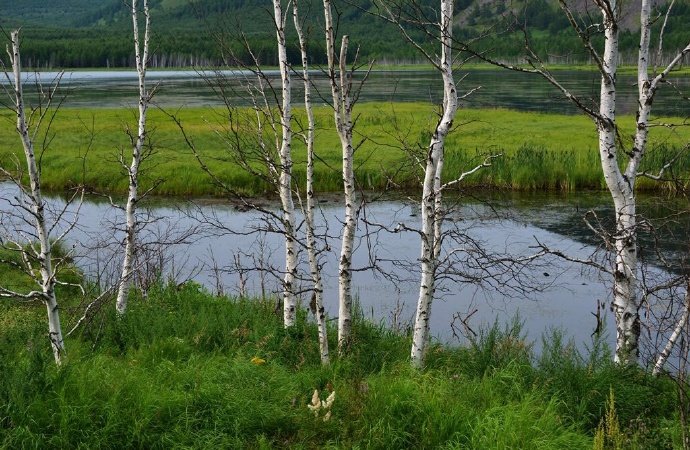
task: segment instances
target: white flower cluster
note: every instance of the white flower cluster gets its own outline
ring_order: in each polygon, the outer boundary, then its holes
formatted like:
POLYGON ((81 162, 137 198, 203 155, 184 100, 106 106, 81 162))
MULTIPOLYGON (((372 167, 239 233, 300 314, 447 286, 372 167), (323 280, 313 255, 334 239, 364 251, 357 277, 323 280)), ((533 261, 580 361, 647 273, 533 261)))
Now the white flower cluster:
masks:
POLYGON ((323 421, 325 422, 329 420, 331 416, 331 408, 335 398, 335 391, 332 391, 329 396, 325 400, 321 400, 318 389, 315 389, 310 404, 306 405, 314 414, 317 419, 321 413, 323 416, 323 421))

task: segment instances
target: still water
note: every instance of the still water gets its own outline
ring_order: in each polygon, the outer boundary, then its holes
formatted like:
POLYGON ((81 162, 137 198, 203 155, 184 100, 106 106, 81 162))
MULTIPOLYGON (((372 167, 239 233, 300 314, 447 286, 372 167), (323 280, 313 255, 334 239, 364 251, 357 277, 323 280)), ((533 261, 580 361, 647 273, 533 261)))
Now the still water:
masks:
MULTIPOLYGON (((459 84, 459 93, 480 88, 461 103, 464 107, 483 108, 506 108, 525 111, 537 111, 570 114, 578 113, 577 109, 563 98, 556 89, 539 76, 502 70, 470 69, 458 72, 458 77, 466 76, 459 84)), ((198 73, 193 71, 150 71, 147 75, 150 87, 158 85, 154 101, 163 107, 222 105, 217 93, 219 79, 232 104, 250 104, 246 86, 257 81, 252 73, 245 71, 231 71, 198 73)), ((80 71, 65 73, 61 84, 67 97, 65 107, 116 107, 137 105, 137 77, 135 72, 119 71, 80 71)), ((416 101, 438 103, 442 100, 442 86, 440 78, 434 71, 373 71, 361 88, 360 101, 416 101)), ((654 105, 655 115, 686 117, 690 111, 690 103, 686 100, 680 100, 675 88, 687 94, 690 89, 690 76, 670 78, 676 87, 663 86, 658 93, 654 105)), ((599 78, 595 72, 582 70, 570 71, 563 70, 556 73, 561 84, 583 99, 584 104, 593 105, 598 97, 599 78)), ((634 75, 618 74, 618 113, 633 114, 636 109, 636 79, 634 75)), ((330 89, 322 71, 314 70, 311 75, 315 87, 313 98, 316 103, 330 103, 330 89)), ((37 74, 27 74, 27 87, 38 79, 44 83, 52 82, 57 73, 45 72, 37 74)), ((292 99, 299 103, 303 97, 300 83, 296 74, 292 99)), ((277 71, 265 71, 269 81, 279 90, 279 76, 277 71)), ((363 78, 361 74, 355 76, 355 85, 363 78)))
MULTIPOLYGON (((446 278, 440 283, 431 320, 432 334, 442 341, 457 342, 463 331, 470 334, 460 321, 476 332, 497 320, 506 324, 518 314, 524 325, 525 336, 539 348, 541 334, 553 329, 561 329, 582 348, 589 343, 597 322, 593 314, 597 309, 597 301, 607 301, 610 296, 610 281, 597 272, 557 258, 547 258, 479 283, 470 280, 484 269, 471 269, 471 259, 449 268, 446 278)), ((184 243, 158 245, 150 254, 152 264, 164 259, 168 273, 174 273, 178 282, 193 279, 213 291, 238 294, 243 279, 247 294, 275 296, 281 291, 277 275, 284 260, 281 234, 264 231, 276 228, 266 216, 253 211, 241 211, 231 205, 220 203, 164 203, 147 207, 147 217, 157 219, 142 235, 144 241, 171 242, 183 237, 184 243), (211 222, 221 224, 225 229, 207 226, 211 222)), ((588 258, 597 248, 582 237, 587 235, 582 219, 583 198, 554 195, 512 195, 488 200, 461 199, 456 207, 445 229, 457 229, 463 237, 445 242, 444 255, 453 253, 464 259, 473 252, 475 242, 488 252, 501 257, 522 258, 535 253, 538 242, 577 258, 588 258)), ((402 223, 408 228, 419 228, 419 207, 410 200, 393 199, 370 202, 360 215, 353 266, 362 270, 354 274, 354 291, 364 316, 404 329, 409 326, 414 314, 418 290, 419 237, 415 232, 386 232, 402 223), (375 262, 378 270, 367 269, 375 262)), ((80 209, 64 216, 65 220, 78 219, 78 225, 69 235, 68 242, 74 246, 78 264, 91 276, 117 272, 122 216, 107 203, 86 201, 80 209)), ((326 241, 328 249, 322 256, 326 304, 330 317, 337 315, 337 259, 342 210, 337 198, 322 199, 318 232, 330 236, 326 241)), ((11 202, 17 192, 12 186, 0 183, 0 211, 3 227, 9 227, 13 223, 11 202)), ((306 254, 300 252, 303 295, 305 305, 310 297, 306 254)), ((587 207, 608 209, 605 196, 587 195, 587 207)), ((65 203, 59 198, 51 198, 51 210, 59 211, 65 203)), ((608 342, 613 343, 614 330, 609 322, 606 327, 608 342)))

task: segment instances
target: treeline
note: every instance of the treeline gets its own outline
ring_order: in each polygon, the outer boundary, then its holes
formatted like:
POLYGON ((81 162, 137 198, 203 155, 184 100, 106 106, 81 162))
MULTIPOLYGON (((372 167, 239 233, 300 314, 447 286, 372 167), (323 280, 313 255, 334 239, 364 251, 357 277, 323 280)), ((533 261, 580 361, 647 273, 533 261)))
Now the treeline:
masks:
MULTIPOLYGON (((247 42, 262 65, 278 65, 272 20, 267 3, 257 0, 210 0, 199 2, 152 1, 152 15, 157 31, 152 40, 152 67, 179 67, 195 65, 252 64, 252 59, 243 42, 247 42)), ((63 9, 51 22, 48 12, 32 7, 32 0, 12 11, 0 0, 0 14, 13 12, 2 22, 5 27, 23 25, 25 39, 23 43, 25 65, 38 68, 67 67, 133 67, 134 55, 130 39, 131 25, 125 3, 118 1, 104 2, 90 7, 82 0, 55 0, 63 9)), ((469 0, 459 0, 456 5, 458 13, 454 33, 455 38, 464 42, 474 38, 477 51, 490 52, 495 58, 516 59, 524 58, 524 26, 532 49, 545 60, 556 63, 587 63, 590 59, 555 0, 533 0, 513 3, 511 10, 501 1, 480 2, 469 0)), ((377 10, 370 0, 340 3, 337 33, 350 35, 352 57, 357 50, 361 60, 394 61, 414 61, 421 58, 414 48, 405 44, 396 27, 382 21, 373 14, 377 10)), ((326 63, 322 39, 323 27, 319 4, 306 1, 303 16, 307 18, 305 30, 310 37, 310 55, 312 65, 326 63)), ((664 39, 665 48, 672 52, 685 45, 682 33, 690 19, 690 2, 676 2, 668 22, 664 39)), ((639 31, 632 20, 620 33, 621 55, 633 57, 639 44, 639 31)), ((299 63, 299 52, 296 36, 288 34, 288 56, 293 63, 299 63)), ((423 40, 426 31, 419 29, 414 37, 423 40)), ((593 41, 598 45, 603 44, 603 37, 597 36, 593 41)), ((661 21, 657 21, 657 36, 661 21)))

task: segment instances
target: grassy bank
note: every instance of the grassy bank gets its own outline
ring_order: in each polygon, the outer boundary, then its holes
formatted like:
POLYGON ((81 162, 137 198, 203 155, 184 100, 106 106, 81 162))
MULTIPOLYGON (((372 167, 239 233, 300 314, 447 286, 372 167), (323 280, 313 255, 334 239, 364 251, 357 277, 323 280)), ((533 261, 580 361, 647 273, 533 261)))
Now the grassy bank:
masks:
MULTIPOLYGON (((355 321, 353 355, 335 360, 331 367, 320 367, 315 328, 301 312, 296 328, 285 331, 272 303, 213 297, 191 282, 181 286, 162 286, 149 293, 148 301, 134 300, 125 318, 116 321, 111 307, 78 336, 67 339, 69 358, 63 369, 54 368, 45 337, 42 306, 0 304, 0 377, 0 448, 129 448, 265 448, 290 446, 300 448, 590 448, 602 418, 606 416, 608 398, 612 391, 624 448, 668 448, 679 443, 675 388, 664 380, 652 379, 636 369, 615 367, 606 351, 596 345, 590 355, 582 356, 555 335, 548 338, 543 354, 536 358, 522 339, 518 327, 489 329, 469 345, 458 348, 432 346, 426 372, 413 372, 408 365, 409 337, 360 320, 355 321), (315 390, 337 392, 329 421, 315 417, 306 406, 315 390)), ((67 304, 64 321, 73 320, 67 304)))
MULTIPOLYGON (((450 179, 480 163, 488 155, 502 154, 491 166, 468 178, 464 186, 524 190, 559 190, 602 189, 603 183, 598 158, 595 127, 591 121, 579 115, 572 116, 496 110, 462 109, 456 121, 458 128, 448 140, 445 174, 450 179)), ((49 137, 50 146, 43 156, 43 186, 56 192, 80 183, 100 192, 125 193, 127 183, 118 159, 121 151, 128 158, 129 144, 125 129, 135 123, 133 111, 122 109, 80 110, 65 108, 56 117, 49 137)), ((409 155, 421 156, 437 119, 437 109, 425 104, 413 103, 380 104, 368 103, 357 106, 358 117, 355 140, 363 142, 356 155, 356 174, 362 188, 380 190, 391 187, 414 188, 419 186, 420 169, 409 155)), ((186 196, 221 195, 221 191, 213 185, 185 144, 177 127, 164 113, 155 110, 150 112, 151 140, 154 150, 144 173, 144 187, 163 179, 156 192, 161 195, 186 196)), ((224 127, 227 121, 223 111, 206 108, 184 108, 178 115, 208 165, 223 181, 248 194, 262 195, 269 189, 262 181, 239 168, 224 142, 224 127)), ((320 159, 316 168, 318 191, 336 191, 341 188, 340 161, 340 145, 332 124, 332 112, 325 106, 316 110, 318 131, 316 147, 320 159)), ((655 128, 645 165, 651 169, 658 167, 690 140, 690 131, 684 129, 674 132, 655 128)), ((12 149, 18 156, 20 148, 11 115, 4 111, 0 128, 0 165, 14 167, 12 149)), ((303 185, 305 147, 296 139, 294 145, 296 180, 303 185)), ((255 149, 254 134, 248 125, 239 129, 244 148, 255 149)), ((674 167, 674 174, 687 175, 690 170, 690 155, 684 153, 674 167)), ((634 126, 633 117, 621 118, 621 136, 630 136, 634 126)), ((641 180, 640 187, 644 189, 664 189, 671 185, 641 180)), ((303 110, 297 109, 294 125, 295 131, 305 122, 303 110)))

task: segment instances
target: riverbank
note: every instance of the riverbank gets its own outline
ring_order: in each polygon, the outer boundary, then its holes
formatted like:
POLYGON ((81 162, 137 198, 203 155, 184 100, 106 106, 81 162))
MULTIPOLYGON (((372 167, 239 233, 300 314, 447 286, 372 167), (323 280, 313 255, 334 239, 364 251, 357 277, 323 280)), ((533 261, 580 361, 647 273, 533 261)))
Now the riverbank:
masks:
MULTIPOLYGON (((590 355, 581 355, 556 334, 548 337, 540 358, 535 357, 517 326, 487 329, 464 347, 431 346, 426 369, 422 374, 409 369, 409 336, 359 319, 354 321, 352 355, 336 359, 329 368, 320 366, 315 327, 301 310, 295 329, 285 330, 271 300, 261 301, 211 296, 194 283, 153 287, 145 302, 134 292, 127 316, 115 321, 114 308, 108 306, 78 334, 67 339, 68 360, 62 369, 55 369, 45 336, 42 305, 0 303, 0 320, 3 332, 0 344, 0 448, 144 447, 157 448, 174 446, 252 448, 290 447, 373 448, 592 448, 595 441, 617 442, 625 448, 667 448, 680 446, 677 397, 674 385, 664 378, 653 379, 637 368, 620 368, 611 362, 609 350, 593 344, 590 355), (328 421, 322 412, 317 418, 307 407, 316 388, 322 398, 335 391, 328 421), (615 416, 607 405, 613 395, 615 416), (600 426, 608 416, 610 427, 600 426)), ((61 292, 64 325, 68 327, 80 313, 78 299, 61 292)), ((335 329, 330 328, 331 348, 335 348, 335 329)))
MULTIPOLYGON (((467 178, 460 188, 485 188, 509 190, 598 190, 604 188, 597 149, 595 125, 588 119, 578 115, 546 114, 497 109, 461 109, 456 122, 456 131, 448 138, 445 171, 448 181, 493 156, 492 165, 467 178)), ((127 182, 118 158, 129 158, 130 144, 125 130, 136 122, 133 109, 74 109, 66 108, 58 112, 46 139, 39 134, 36 151, 44 141, 50 144, 42 155, 42 179, 44 188, 57 193, 81 184, 93 191, 118 195, 126 192, 127 182)), ((354 159, 359 187, 366 190, 417 189, 422 175, 417 161, 422 157, 437 117, 436 107, 421 103, 370 103, 358 104, 355 142, 361 143, 354 159)), ((227 149, 239 141, 249 165, 260 172, 265 170, 255 152, 258 145, 250 110, 234 111, 235 128, 228 130, 228 112, 221 108, 182 108, 176 113, 203 161, 218 178, 244 195, 273 195, 271 188, 258 175, 249 173, 239 165, 240 155, 227 149)), ((142 189, 161 182, 154 192, 158 195, 184 197, 221 196, 225 194, 203 170, 173 121, 163 111, 151 110, 149 118, 150 155, 144 166, 142 189)), ((317 137, 316 189, 322 193, 341 190, 340 144, 333 128, 332 110, 322 105, 316 109, 317 137)), ((650 150, 644 161, 643 170, 654 171, 672 158, 690 139, 690 130, 656 128, 650 140, 650 150)), ((13 114, 3 111, 4 126, 0 127, 0 164, 4 167, 15 167, 14 157, 22 158, 18 139, 12 123, 13 114)), ((304 186, 306 149, 296 134, 293 146, 295 179, 299 186, 304 186)), ((684 151, 675 163, 673 174, 684 180, 690 171, 690 156, 684 151)), ((639 182, 639 189, 662 190, 686 187, 670 182, 658 182, 642 178, 639 182)), ((625 139, 633 133, 633 117, 621 117, 621 136, 625 139)), ((298 133, 305 122, 304 110, 296 107, 293 128, 298 133)), ((265 131, 266 144, 271 146, 274 138, 265 131)))

